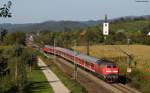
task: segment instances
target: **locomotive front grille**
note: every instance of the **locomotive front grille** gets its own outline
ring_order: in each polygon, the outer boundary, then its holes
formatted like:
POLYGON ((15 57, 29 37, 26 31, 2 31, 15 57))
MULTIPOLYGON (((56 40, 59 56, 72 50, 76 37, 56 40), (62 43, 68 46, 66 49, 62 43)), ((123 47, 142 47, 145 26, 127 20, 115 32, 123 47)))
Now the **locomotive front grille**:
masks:
POLYGON ((114 74, 110 74, 106 76, 106 81, 111 82, 116 82, 118 79, 118 75, 114 74))

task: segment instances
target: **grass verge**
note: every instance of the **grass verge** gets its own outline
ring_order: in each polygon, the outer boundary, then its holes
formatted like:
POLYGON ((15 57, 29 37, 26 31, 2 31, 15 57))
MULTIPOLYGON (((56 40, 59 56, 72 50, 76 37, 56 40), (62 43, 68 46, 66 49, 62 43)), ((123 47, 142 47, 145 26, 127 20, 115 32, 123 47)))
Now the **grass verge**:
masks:
POLYGON ((30 78, 29 85, 27 86, 27 90, 30 90, 26 92, 29 93, 54 93, 50 85, 49 84, 49 83, 43 73, 40 69, 36 69, 32 70, 33 71, 29 74, 31 75, 30 78))
POLYGON ((52 59, 48 59, 47 57, 44 57, 44 55, 39 56, 44 60, 44 61, 48 66, 50 63, 50 68, 59 78, 65 85, 66 86, 70 89, 68 90, 71 90, 71 93, 86 93, 88 92, 84 89, 86 88, 84 88, 78 83, 72 79, 72 77, 63 72, 56 64, 54 64, 52 59))

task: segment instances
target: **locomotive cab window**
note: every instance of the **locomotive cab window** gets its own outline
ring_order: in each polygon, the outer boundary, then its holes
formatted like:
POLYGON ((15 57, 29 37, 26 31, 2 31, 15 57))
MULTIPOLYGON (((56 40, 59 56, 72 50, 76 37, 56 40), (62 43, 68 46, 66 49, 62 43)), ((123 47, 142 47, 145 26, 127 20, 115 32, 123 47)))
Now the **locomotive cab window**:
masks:
POLYGON ((99 59, 96 63, 99 65, 103 64, 102 63, 99 59))
POLYGON ((117 66, 115 65, 107 65, 107 68, 117 68, 117 66))

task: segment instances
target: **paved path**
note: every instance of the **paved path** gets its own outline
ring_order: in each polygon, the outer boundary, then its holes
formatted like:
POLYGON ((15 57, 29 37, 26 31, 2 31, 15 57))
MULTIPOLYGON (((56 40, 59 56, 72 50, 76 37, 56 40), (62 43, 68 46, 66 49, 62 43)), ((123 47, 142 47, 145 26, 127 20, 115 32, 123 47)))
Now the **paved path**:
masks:
POLYGON ((38 60, 38 65, 41 67, 43 67, 42 70, 44 74, 49 82, 49 83, 53 89, 54 93, 70 93, 69 89, 66 87, 64 85, 59 79, 47 66, 39 57, 38 60))

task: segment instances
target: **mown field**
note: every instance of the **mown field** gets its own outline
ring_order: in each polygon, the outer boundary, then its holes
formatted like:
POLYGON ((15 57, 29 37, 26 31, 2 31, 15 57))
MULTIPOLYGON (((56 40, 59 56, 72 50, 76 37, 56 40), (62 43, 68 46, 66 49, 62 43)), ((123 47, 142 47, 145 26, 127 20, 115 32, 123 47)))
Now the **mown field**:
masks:
MULTIPOLYGON (((129 77, 131 78, 131 82, 129 84, 134 87, 138 89, 144 93, 150 93, 149 87, 150 85, 150 46, 144 45, 111 45, 94 45, 90 46, 90 55, 99 58, 103 58, 111 60, 114 60, 118 65, 120 69, 120 74, 121 74, 125 75, 127 71, 128 64, 127 59, 127 55, 123 52, 125 52, 133 56, 132 65, 131 64, 132 70, 132 71, 133 72, 129 73, 129 77)), ((87 53, 86 46, 75 46, 77 47, 73 47, 74 49, 78 51, 86 54, 87 53)))

